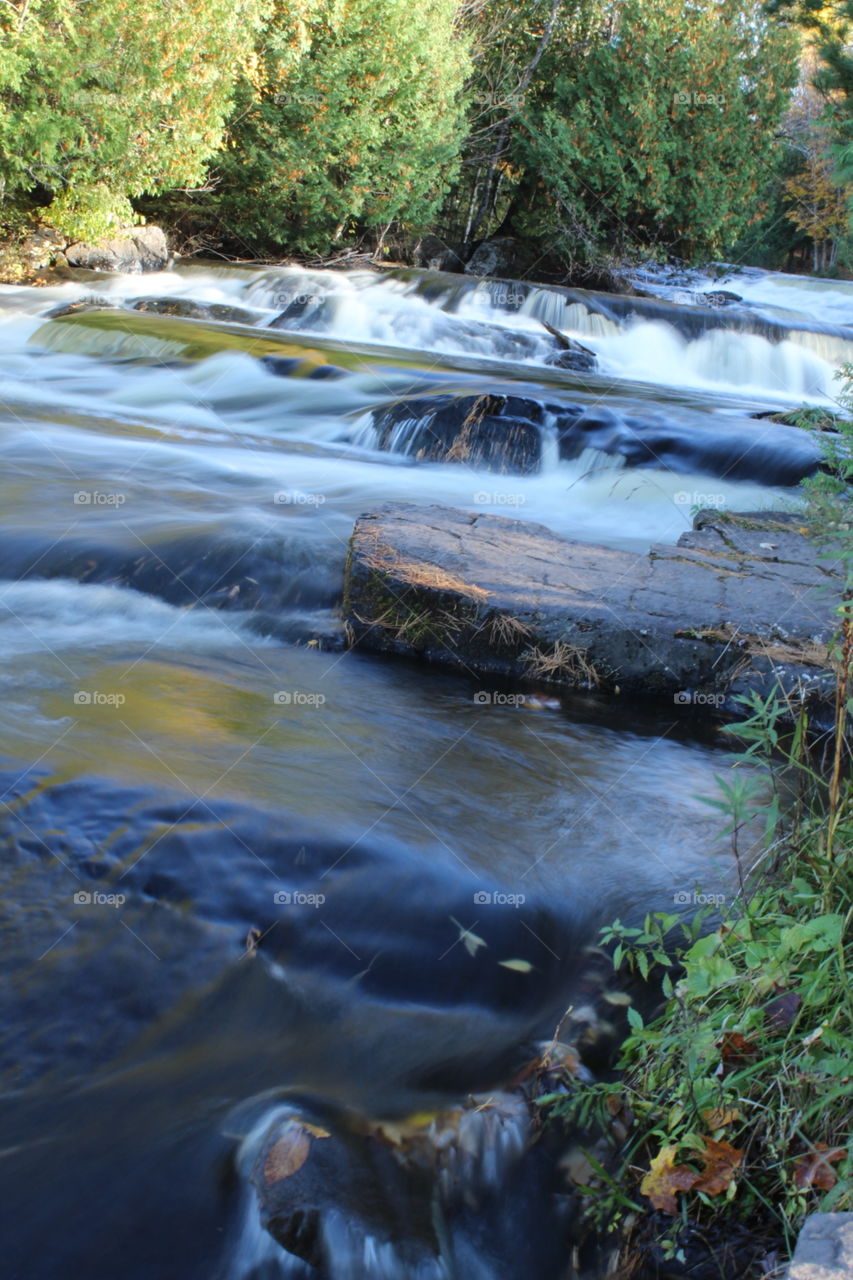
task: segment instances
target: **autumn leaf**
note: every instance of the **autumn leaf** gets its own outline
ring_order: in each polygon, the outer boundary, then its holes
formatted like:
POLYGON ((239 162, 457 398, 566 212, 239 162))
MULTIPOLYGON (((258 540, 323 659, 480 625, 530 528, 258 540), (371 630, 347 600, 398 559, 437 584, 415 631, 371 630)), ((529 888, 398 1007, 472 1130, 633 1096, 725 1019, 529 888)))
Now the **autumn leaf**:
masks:
POLYGON ((799 1159, 795 1167, 794 1182, 796 1187, 802 1190, 811 1187, 821 1190, 831 1190, 838 1179, 830 1164, 840 1161, 847 1154, 843 1148, 830 1148, 825 1144, 817 1144, 814 1149, 799 1159))
POLYGON ((704 1150, 698 1154, 704 1168, 695 1185, 695 1190, 700 1191, 709 1196, 721 1195, 728 1187, 734 1176, 735 1170, 741 1165, 743 1158, 743 1151, 733 1147, 728 1143, 706 1138, 704 1150))
POLYGON ((655 1209, 674 1215, 678 1212, 675 1192, 690 1190, 699 1179, 699 1175, 687 1166, 674 1164, 674 1158, 677 1147, 673 1145, 663 1148, 651 1162, 649 1171, 642 1180, 640 1188, 642 1194, 648 1197, 655 1209))
POLYGON ((715 1130, 723 1128, 741 1118, 741 1114, 738 1110, 731 1108, 712 1108, 714 1109, 703 1110, 701 1114, 704 1121, 710 1130, 715 1130))
POLYGON ((293 1175, 303 1166, 310 1152, 312 1138, 326 1138, 330 1136, 328 1132, 313 1125, 297 1121, 290 1121, 283 1127, 282 1134, 267 1154, 264 1166, 264 1178, 268 1186, 293 1175))
POLYGON ((722 1061, 718 1069, 718 1074, 724 1076, 748 1064, 758 1051, 757 1045, 738 1032, 726 1032, 719 1043, 722 1061))

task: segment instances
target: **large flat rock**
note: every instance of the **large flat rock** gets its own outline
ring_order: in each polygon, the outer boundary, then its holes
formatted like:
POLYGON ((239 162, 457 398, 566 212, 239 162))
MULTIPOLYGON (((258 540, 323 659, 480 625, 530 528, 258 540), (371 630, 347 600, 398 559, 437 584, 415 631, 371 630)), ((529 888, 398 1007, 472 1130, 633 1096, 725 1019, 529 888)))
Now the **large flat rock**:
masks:
POLYGON ((605 691, 655 694, 687 703, 721 708, 746 689, 769 690, 777 680, 790 695, 823 701, 833 689, 828 652, 840 590, 839 563, 822 555, 793 514, 739 515, 702 511, 676 545, 654 545, 647 556, 564 539, 538 524, 437 506, 392 503, 364 515, 355 524, 347 567, 345 615, 352 640, 363 648, 423 657, 479 675, 526 676, 565 687, 594 687, 605 691))
POLYGON ((853 1213, 815 1213, 806 1219, 798 1240, 794 1257, 788 1272, 788 1280, 849 1280, 853 1275, 853 1213))

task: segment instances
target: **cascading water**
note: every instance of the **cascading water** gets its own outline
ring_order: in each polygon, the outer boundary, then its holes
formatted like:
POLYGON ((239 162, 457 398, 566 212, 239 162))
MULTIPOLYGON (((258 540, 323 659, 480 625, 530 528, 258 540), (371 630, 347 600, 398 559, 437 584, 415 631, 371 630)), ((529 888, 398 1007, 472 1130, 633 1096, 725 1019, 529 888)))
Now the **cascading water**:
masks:
POLYGON ((46 289, 0 288, 0 677, 3 981, 0 985, 1 1195, 8 1217, 3 1268, 31 1280, 299 1280, 318 1271, 277 1242, 261 1221, 271 1208, 258 1151, 297 1105, 311 1119, 305 1142, 347 1154, 353 1171, 321 1213, 322 1279, 554 1280, 568 1219, 553 1165, 526 1143, 525 1112, 508 1088, 522 1057, 557 1025, 598 924, 731 889, 730 857, 713 812, 703 803, 726 759, 720 744, 668 702, 613 706, 593 694, 484 704, 468 677, 372 660, 346 649, 338 610, 348 541, 356 517, 390 500, 441 503, 541 523, 566 536, 640 550, 686 531, 695 505, 747 510, 797 504, 796 482, 817 464, 810 435, 755 415, 831 394, 833 366, 850 355, 848 288, 753 275, 730 286, 746 300, 731 311, 409 271, 349 273, 189 264, 153 276, 82 276, 46 289), (385 1161, 412 1114, 427 1113, 437 1168, 424 1185, 412 1135, 385 1161), (542 322, 595 353, 596 368, 580 365, 542 322), (401 1168, 415 1189, 388 1227, 401 1168))

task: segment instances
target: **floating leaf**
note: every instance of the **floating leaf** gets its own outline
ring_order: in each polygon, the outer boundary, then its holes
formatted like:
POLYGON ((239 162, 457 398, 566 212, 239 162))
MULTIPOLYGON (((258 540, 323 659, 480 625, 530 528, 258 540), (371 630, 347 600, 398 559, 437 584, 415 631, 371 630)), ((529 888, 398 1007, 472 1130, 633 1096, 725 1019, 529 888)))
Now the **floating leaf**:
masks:
POLYGON ((699 1175, 687 1166, 674 1164, 674 1158, 677 1146, 665 1146, 651 1162, 649 1171, 642 1180, 640 1188, 642 1194, 648 1197, 655 1209, 674 1215, 677 1213, 676 1192, 690 1190, 699 1179, 699 1175))
POLYGON ((846 1151, 842 1148, 830 1148, 825 1144, 818 1143, 814 1149, 799 1159, 795 1167, 794 1182, 796 1187, 801 1190, 811 1187, 822 1190, 830 1191, 837 1181, 836 1175, 831 1166, 845 1157, 846 1151))
POLYGON ((293 1175, 303 1166, 310 1152, 312 1138, 328 1138, 331 1134, 318 1127, 304 1122, 290 1121, 283 1128, 281 1135, 268 1152, 264 1165, 264 1178, 268 1186, 293 1175))
POLYGON ((497 962, 500 966, 513 971, 526 974, 533 972, 533 965, 528 961, 521 959, 512 959, 497 962))

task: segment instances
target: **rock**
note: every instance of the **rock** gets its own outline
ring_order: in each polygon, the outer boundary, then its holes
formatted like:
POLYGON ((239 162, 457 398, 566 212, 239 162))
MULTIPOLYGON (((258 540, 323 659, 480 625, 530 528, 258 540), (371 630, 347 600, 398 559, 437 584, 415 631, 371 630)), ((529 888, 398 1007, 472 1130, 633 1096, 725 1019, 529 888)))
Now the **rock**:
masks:
POLYGON ((478 675, 527 677, 560 686, 655 695, 673 704, 724 715, 736 709, 731 696, 752 689, 768 692, 777 679, 792 699, 826 700, 834 689, 827 648, 834 630, 833 565, 800 533, 796 517, 787 515, 732 516, 703 511, 675 546, 656 545, 647 556, 568 540, 539 525, 444 507, 391 503, 359 518, 352 536, 345 588, 345 616, 354 642, 369 649, 423 657, 478 675))
POLYGON ((422 237, 416 243, 412 252, 412 263, 417 267, 430 270, 456 273, 464 270, 463 261, 458 252, 438 236, 430 234, 422 237))
POLYGON ((419 397, 400 401, 374 414, 373 423, 378 448, 405 453, 421 461, 454 462, 507 474, 528 474, 540 470, 543 435, 556 432, 546 421, 548 406, 524 397, 488 394, 480 396, 447 396, 419 397))
POLYGON ((714 307, 720 307, 744 301, 741 296, 726 290, 712 290, 697 295, 699 299, 703 301, 708 305, 714 307))
POLYGON ((141 298, 130 303, 135 311, 200 320, 251 325, 257 323, 258 313, 242 308, 225 304, 202 304, 183 298, 141 298))
POLYGON ((68 263, 74 267, 103 271, 137 272, 163 270, 167 268, 171 260, 171 256, 164 232, 157 226, 142 226, 123 229, 114 238, 106 239, 95 245, 80 243, 69 246, 65 252, 68 263))
POLYGON ((794 1257, 788 1272, 787 1280, 848 1280, 853 1274, 853 1213, 813 1213, 806 1219, 797 1242, 794 1257))
POLYGON ((464 268, 466 274, 482 277, 511 277, 521 275, 530 268, 534 260, 533 251, 522 242, 512 237, 498 237, 481 243, 464 268))
POLYGON ((21 239, 14 239, 0 247, 0 281, 15 284, 54 283, 52 268, 65 266, 65 238, 55 231, 45 229, 35 231, 21 239))

